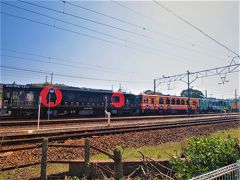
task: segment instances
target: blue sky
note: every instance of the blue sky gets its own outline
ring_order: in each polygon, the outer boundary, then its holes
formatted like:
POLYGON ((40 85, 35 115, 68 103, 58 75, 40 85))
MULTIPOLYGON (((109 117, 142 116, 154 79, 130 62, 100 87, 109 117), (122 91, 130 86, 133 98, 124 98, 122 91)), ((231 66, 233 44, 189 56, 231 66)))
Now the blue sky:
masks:
MULTIPOLYGON (((147 89, 153 89, 153 79, 165 75, 173 75, 190 71, 194 71, 228 65, 234 55, 189 26, 180 21, 151 1, 105 1, 70 1, 71 3, 120 19, 118 20, 101 15, 58 1, 26 1, 32 3, 56 10, 52 11, 17 1, 2 1, 6 3, 69 22, 65 23, 29 12, 1 3, 1 12, 6 13, 44 23, 48 26, 1 14, 1 65, 62 74, 110 80, 114 81, 93 80, 81 78, 72 78, 53 75, 53 82, 82 87, 100 88, 117 90, 121 82, 123 90, 139 93, 147 89), (88 21, 65 14, 71 14, 88 19, 88 21), (65 12, 64 15, 55 11, 65 12)), ((226 2, 222 1, 216 2, 189 2, 161 2, 166 6, 235 51, 239 53, 239 2, 226 2)), ((214 77, 198 80, 191 86, 202 91, 207 90, 209 95, 220 97, 234 97, 234 89, 239 89, 239 73, 226 76, 229 82, 224 85, 218 85, 221 77, 214 77)), ((1 68, 1 82, 8 83, 15 81, 20 84, 45 82, 45 74, 39 74, 1 68)), ((167 85, 162 85, 157 88, 161 92, 179 95, 182 89, 186 88, 186 84, 178 82, 170 86, 171 90, 167 90, 167 85)))

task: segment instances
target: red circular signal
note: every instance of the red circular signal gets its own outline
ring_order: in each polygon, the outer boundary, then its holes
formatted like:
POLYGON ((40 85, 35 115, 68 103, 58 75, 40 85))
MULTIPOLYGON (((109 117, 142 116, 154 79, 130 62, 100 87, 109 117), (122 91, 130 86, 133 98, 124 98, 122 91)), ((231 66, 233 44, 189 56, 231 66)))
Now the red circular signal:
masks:
POLYGON ((120 108, 124 105, 125 99, 124 95, 120 92, 116 92, 114 93, 113 94, 111 99, 112 101, 112 105, 116 108, 120 108))
POLYGON ((46 86, 45 89, 44 87, 40 93, 42 104, 47 107, 55 107, 61 103, 62 99, 62 92, 58 88, 51 86, 46 86))

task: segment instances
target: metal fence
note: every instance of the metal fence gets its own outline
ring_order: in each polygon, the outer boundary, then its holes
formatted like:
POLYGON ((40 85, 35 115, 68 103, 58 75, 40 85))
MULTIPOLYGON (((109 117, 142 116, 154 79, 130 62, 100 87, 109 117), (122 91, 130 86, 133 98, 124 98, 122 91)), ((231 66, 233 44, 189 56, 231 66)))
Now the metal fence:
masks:
POLYGON ((202 175, 195 177, 189 180, 240 180, 240 160, 235 163, 218 169, 202 175))

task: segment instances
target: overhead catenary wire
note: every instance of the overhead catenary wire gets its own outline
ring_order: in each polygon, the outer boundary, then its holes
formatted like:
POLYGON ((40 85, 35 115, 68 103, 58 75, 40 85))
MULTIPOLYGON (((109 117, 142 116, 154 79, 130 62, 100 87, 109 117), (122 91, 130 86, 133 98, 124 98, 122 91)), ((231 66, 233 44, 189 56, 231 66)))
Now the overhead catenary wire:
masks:
POLYGON ((54 28, 60 30, 69 32, 83 36, 97 40, 102 41, 119 46, 127 48, 133 49, 140 52, 145 53, 152 54, 154 53, 141 49, 137 48, 124 44, 119 43, 106 39, 91 35, 76 31, 68 29, 58 26, 54 25, 39 21, 27 18, 20 16, 19 16, 4 12, 0 12, 0 13, 5 15, 10 16, 27 21, 28 21, 39 24, 54 28))
MULTIPOLYGON (((63 20, 46 15, 45 15, 41 13, 30 10, 14 5, 3 2, 1 3, 3 4, 14 7, 20 9, 36 14, 52 19, 69 24, 85 29, 98 33, 102 35, 104 35, 121 41, 125 43, 127 42, 135 45, 141 46, 141 47, 149 49, 155 51, 162 51, 162 50, 155 48, 147 46, 143 44, 134 42, 126 39, 120 38, 116 36, 105 33, 95 30, 91 29, 92 28, 87 28, 74 23, 73 23, 63 20)), ((172 54, 167 52, 165 52, 166 54, 170 54, 171 57, 172 55, 172 54)), ((179 57, 181 59, 185 58, 186 60, 186 57, 179 57)), ((178 57, 178 56, 175 55, 174 57, 178 57)), ((124 46, 126 46, 125 44, 124 46)))
MULTIPOLYGON (((110 37, 121 41, 126 43, 126 42, 139 46, 155 51, 161 51, 166 53, 164 54, 170 54, 170 56, 177 58, 184 59, 189 59, 185 57, 176 56, 176 55, 173 56, 172 53, 171 53, 164 51, 160 50, 160 49, 147 46, 143 44, 131 41, 126 39, 120 38, 117 36, 116 36, 102 32, 89 28, 79 25, 78 24, 63 20, 50 16, 34 11, 24 8, 14 5, 7 3, 3 2, 1 3, 12 7, 13 7, 29 12, 45 17, 61 22, 65 23, 91 31, 98 33, 102 35, 110 37)), ((188 48, 172 43, 162 41, 164 42, 159 41, 161 42, 159 43, 165 43, 176 46, 183 49, 198 53, 202 55, 203 53, 204 52, 199 51, 189 48, 188 48)), ((220 59, 225 61, 225 59, 218 57, 212 55, 208 53, 205 53, 208 56, 215 59, 220 60, 220 59)))
MULTIPOLYGON (((145 16, 147 15, 140 13, 142 12, 136 11, 136 10, 125 5, 115 0, 112 0, 110 1, 130 11, 131 12, 132 12, 137 15, 149 20, 150 20, 155 23, 156 21, 156 20, 149 16, 145 16)), ((168 38, 175 40, 178 40, 188 44, 192 46, 193 46, 195 45, 196 44, 182 39, 180 39, 176 37, 171 36, 167 34, 161 32, 157 32, 159 34, 167 37, 168 38)), ((154 31, 155 32, 156 34, 156 31, 154 31)))
MULTIPOLYGON (((162 35, 168 38, 176 40, 183 42, 192 46, 196 46, 206 50, 208 50, 212 51, 212 48, 210 49, 202 45, 197 44, 189 41, 185 40, 175 37, 169 35, 161 32, 155 31, 153 32, 160 34, 158 35, 162 35)), ((135 10, 117 1, 113 0, 110 0, 114 3, 132 12, 137 15, 145 18, 152 21, 153 22, 157 22, 156 19, 150 18, 152 17, 146 16, 147 15, 141 13, 141 12, 135 10)))
MULTIPOLYGON (((86 18, 73 14, 62 11, 57 10, 52 8, 47 7, 33 3, 21 0, 17 0, 20 2, 24 3, 41 8, 45 9, 62 14, 70 16, 76 18, 80 19, 94 23, 105 26, 115 29, 132 34, 133 35, 134 35, 149 39, 153 40, 155 39, 147 36, 146 35, 131 31, 121 28, 104 23, 97 21, 86 18)), ((153 48, 137 43, 128 40, 124 40, 125 42, 129 42, 137 45, 144 46, 144 47, 152 50, 155 49, 155 51, 159 51, 159 49, 153 48)), ((178 58, 179 56, 174 55, 174 56, 171 54, 173 53, 168 53, 169 55, 175 58, 177 57, 178 58)), ((181 60, 182 59, 188 59, 185 57, 180 57, 181 60)), ((136 48, 135 49, 136 51, 136 48)))
POLYGON ((28 72, 42 74, 51 74, 53 73, 55 77, 56 76, 59 76, 71 78, 84 79, 98 81, 114 82, 118 82, 133 83, 141 83, 139 84, 146 83, 150 83, 146 81, 132 81, 122 80, 110 79, 98 78, 83 76, 72 75, 59 73, 55 72, 51 72, 41 70, 37 70, 29 69, 18 67, 14 67, 10 66, 0 65, 0 68, 10 69, 19 71, 23 71, 28 72))
POLYGON ((44 14, 34 11, 21 7, 11 4, 4 2, 1 3, 12 7, 13 7, 29 12, 51 19, 61 22, 69 24, 83 29, 88 30, 93 32, 98 33, 102 35, 114 38, 119 40, 123 42, 132 42, 127 40, 117 37, 119 36, 110 35, 112 34, 102 32, 94 29, 90 28, 74 23, 67 21, 57 18, 44 14))
MULTIPOLYGON (((133 74, 137 73, 138 72, 128 71, 122 70, 108 67, 97 65, 84 63, 77 61, 71 61, 67 59, 63 58, 61 58, 50 56, 43 55, 32 53, 21 51, 5 48, 0 48, 4 51, 5 51, 21 54, 29 56, 31 56, 43 58, 49 60, 47 61, 43 61, 46 62, 51 62, 51 60, 58 60, 71 63, 75 64, 79 64, 83 66, 91 67, 92 68, 94 67, 99 70, 106 70, 110 72, 111 71, 117 72, 121 72, 133 74)), ((83 67, 85 68, 87 67, 83 67)))
MULTIPOLYGON (((109 18, 127 24, 141 29, 146 31, 155 33, 157 32, 153 30, 145 26, 141 26, 136 24, 134 24, 128 21, 124 20, 108 15, 104 13, 99 12, 85 7, 77 4, 75 4, 71 2, 63 0, 58 0, 60 1, 67 4, 83 9, 109 18)), ((203 54, 207 55, 207 56, 215 58, 219 60, 220 59, 221 59, 225 61, 227 60, 216 56, 209 53, 204 52, 182 46, 175 43, 170 42, 161 40, 162 41, 158 41, 158 43, 162 43, 167 44, 178 47, 182 49, 183 49, 198 53, 202 55, 203 54)), ((162 35, 173 38, 173 37, 170 36, 166 34, 162 33, 160 33, 162 35)), ((154 38, 150 37, 148 37, 152 39, 150 40, 155 40, 154 38)), ((119 3, 116 1, 112 1, 117 3, 119 3)), ((159 32, 156 33, 158 33, 159 34, 159 32)), ((145 37, 147 37, 146 35, 145 37)), ((176 39, 175 37, 174 39, 176 39)), ((126 42, 128 42, 127 40, 126 42)))
MULTIPOLYGON (((76 7, 78 7, 85 10, 101 15, 118 21, 126 24, 131 25, 135 27, 140 28, 142 30, 159 34, 175 40, 178 38, 174 37, 173 37, 164 33, 160 32, 158 32, 149 28, 145 26, 138 25, 125 20, 120 19, 106 14, 93 10, 79 5, 69 2, 70 1, 58 0, 64 3, 66 3, 76 7)), ((147 17, 144 15, 128 7, 116 1, 110 0, 113 2, 121 6, 130 10, 131 11, 132 11, 137 14, 148 19, 150 18, 153 22, 155 20, 151 19, 153 18, 147 17)), ((192 43, 188 42, 184 40, 178 39, 179 40, 184 41, 192 45, 195 45, 192 43)))
POLYGON ((118 18, 115 17, 104 13, 93 10, 77 4, 71 3, 73 2, 62 0, 58 0, 60 1, 66 4, 67 4, 83 9, 87 11, 89 11, 96 14, 101 15, 108 18, 118 21, 122 23, 130 25, 141 29, 142 30, 146 30, 147 28, 145 27, 131 22, 118 18))
POLYGON ((239 57, 239 54, 235 52, 225 45, 214 38, 208 34, 206 33, 202 30, 190 22, 174 12, 165 6, 161 3, 155 0, 152 1, 157 4, 160 7, 167 11, 171 14, 176 17, 183 22, 187 24, 201 33, 205 36, 213 41, 227 50, 235 55, 239 57))
MULTIPOLYGON (((97 21, 83 17, 70 13, 68 13, 64 11, 62 11, 47 7, 37 4, 29 2, 22 0, 17 0, 20 2, 24 3, 37 7, 45 9, 62 14, 70 16, 76 18, 86 21, 94 23, 101 25, 118 30, 128 33, 132 34, 133 35, 138 36, 140 37, 149 39, 154 40, 154 38, 147 36, 141 33, 133 32, 135 31, 130 31, 126 29, 111 25, 97 21)), ((175 43, 166 42, 166 41, 163 43, 173 44, 175 43)), ((181 48, 185 48, 184 47, 174 44, 177 46, 181 48)), ((159 33, 166 36, 171 37, 163 33, 159 33)), ((149 29, 145 28, 145 30, 149 31, 149 29)), ((182 58, 186 59, 186 57, 179 57, 182 58)), ((194 50, 192 50, 196 52, 198 51, 194 50)), ((218 59, 220 58, 218 57, 217 57, 218 59)), ((156 31, 154 31, 155 32, 156 34, 156 31)), ((187 49, 186 47, 185 49, 187 49)), ((176 55, 175 57, 177 57, 176 55)), ((160 32, 157 32, 158 33, 160 32)), ((170 54, 171 56, 171 53, 170 54)), ((215 57, 216 59, 216 56, 215 57)))
MULTIPOLYGON (((157 56, 159 57, 159 55, 164 55, 158 52, 161 50, 157 49, 149 49, 152 51, 137 48, 132 46, 130 46, 126 44, 117 43, 117 42, 106 39, 91 35, 76 31, 68 29, 58 26, 55 23, 54 25, 39 21, 27 18, 20 16, 15 15, 4 12, 0 12, 0 13, 5 15, 10 16, 27 21, 28 21, 39 24, 54 28, 60 30, 69 32, 83 36, 93 39, 106 42, 112 44, 126 48, 132 49, 142 53, 145 53, 157 56)), ((182 60, 186 59, 185 60, 189 58, 183 57, 179 57, 181 56, 174 55, 170 53, 166 53, 170 55, 166 55, 164 56, 169 56, 180 59, 181 60, 177 60, 171 59, 178 62, 180 61, 185 62, 182 60)), ((191 61, 187 63, 192 63, 192 61, 191 61)))
POLYGON ((69 13, 62 11, 47 7, 37 4, 21 0, 17 0, 20 2, 24 3, 37 7, 51 11, 55 11, 54 12, 66 15, 76 18, 86 21, 100 25, 104 26, 117 30, 132 34, 137 36, 144 37, 146 36, 143 34, 132 31, 119 27, 108 24, 98 21, 87 18, 80 16, 70 13, 69 13))
MULTIPOLYGON (((5 54, 1 54, 2 57, 5 57, 17 59, 21 60, 34 62, 37 63, 39 62, 49 64, 58 65, 70 67, 79 69, 80 68, 84 68, 82 67, 84 66, 80 66, 76 64, 75 65, 71 64, 62 63, 50 61, 45 61, 38 59, 34 59, 23 57, 16 56, 5 54)), ((112 70, 108 70, 98 69, 89 67, 83 67, 85 68, 95 71, 105 72, 110 73, 116 73, 116 71, 112 70)), ((51 60, 50 58, 49 60, 51 60)))

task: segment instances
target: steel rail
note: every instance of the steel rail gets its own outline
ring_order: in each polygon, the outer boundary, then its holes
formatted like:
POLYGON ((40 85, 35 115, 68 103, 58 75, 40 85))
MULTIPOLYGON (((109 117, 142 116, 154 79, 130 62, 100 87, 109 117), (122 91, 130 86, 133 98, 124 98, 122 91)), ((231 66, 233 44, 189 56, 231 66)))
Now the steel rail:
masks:
MULTIPOLYGON (((219 114, 195 114, 191 115, 166 115, 144 116, 140 116, 120 117, 113 117, 112 116, 111 121, 125 121, 144 120, 150 119, 154 120, 163 119, 184 118, 202 117, 209 116, 219 116, 219 114)), ((44 120, 46 119, 41 120, 41 125, 63 124, 82 123, 88 123, 101 122, 106 121, 106 118, 71 118, 67 119, 58 119, 44 120)), ((23 119, 25 120, 11 120, 5 121, 7 120, 1 120, 0 122, 0 126, 22 126, 35 125, 37 124, 37 120, 27 120, 23 119)), ((228 113, 228 115, 235 115, 238 113, 228 113)))
POLYGON ((152 123, 150 124, 148 123, 136 125, 114 126, 107 127, 107 126, 103 128, 97 128, 81 130, 77 130, 62 132, 54 132, 34 134, 11 135, 0 137, 3 140, 0 142, 2 146, 22 144, 33 143, 41 142, 43 138, 47 138, 50 140, 48 141, 53 141, 64 140, 74 138, 81 138, 106 135, 120 133, 124 133, 140 131, 153 130, 164 129, 184 127, 193 126, 222 123, 231 122, 235 122, 239 121, 239 117, 221 117, 223 118, 202 119, 190 121, 170 122, 152 123))

